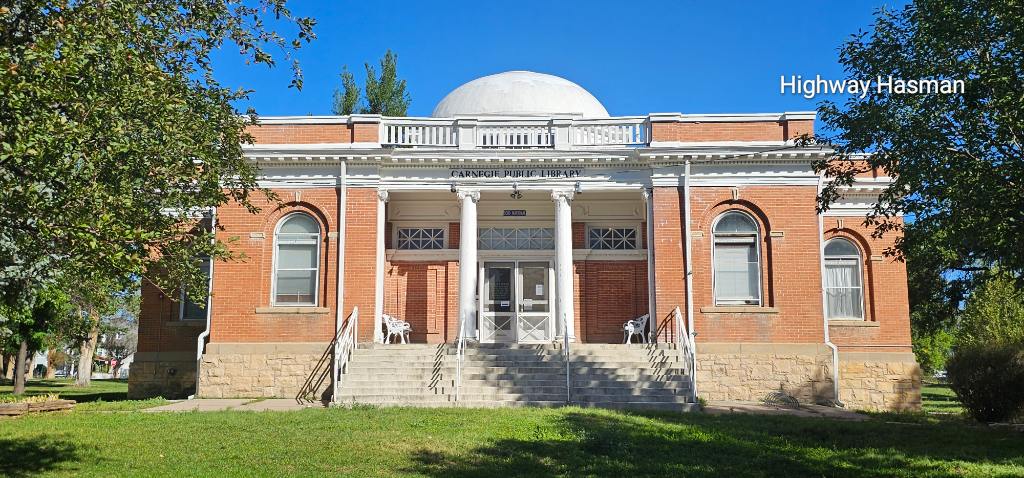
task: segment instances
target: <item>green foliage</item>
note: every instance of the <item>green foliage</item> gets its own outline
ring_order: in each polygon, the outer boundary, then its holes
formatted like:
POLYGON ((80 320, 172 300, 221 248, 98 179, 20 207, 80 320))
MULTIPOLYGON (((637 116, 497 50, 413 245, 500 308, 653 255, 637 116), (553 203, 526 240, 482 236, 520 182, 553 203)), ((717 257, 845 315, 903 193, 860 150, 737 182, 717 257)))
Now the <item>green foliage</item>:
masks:
POLYGON ((1024 343, 1024 290, 1017 285, 1017 280, 1004 273, 995 272, 974 291, 968 300, 962 315, 956 337, 957 346, 982 345, 980 346, 1012 343, 1024 343))
POLYGON ((912 338, 913 348, 916 359, 925 375, 933 375, 937 372, 944 369, 947 361, 952 351, 952 347, 955 339, 953 334, 944 330, 938 330, 928 333, 923 333, 913 330, 912 338))
POLYGON ((389 49, 380 61, 380 76, 369 62, 365 64, 366 73, 364 102, 360 105, 360 91, 351 73, 344 66, 341 74, 342 84, 342 90, 334 92, 334 101, 333 110, 335 114, 346 115, 355 113, 370 114, 379 114, 387 116, 405 116, 411 100, 406 89, 406 81, 397 79, 397 56, 389 49))
MULTIPOLYGON (((815 167, 831 178, 820 199, 820 208, 827 209, 858 174, 876 167, 895 181, 883 194, 871 217, 877 236, 903 228, 896 216, 906 214, 926 233, 934 258, 944 269, 967 274, 954 279, 970 279, 972 273, 986 270, 994 264, 1020 278, 1024 271, 1024 250, 1019 243, 1024 234, 1024 151, 1024 68, 1024 5, 1018 0, 917 0, 899 10, 880 9, 871 29, 855 34, 841 48, 840 59, 850 79, 947 79, 964 81, 965 94, 893 94, 872 92, 863 98, 852 96, 844 103, 824 102, 819 109, 824 125, 838 134, 823 141, 835 148, 839 160, 820 161, 815 167), (872 153, 865 162, 847 161, 864 152, 872 153)), ((906 251, 900 242, 892 253, 899 255, 906 251)))
MULTIPOLYGON (((270 48, 282 51, 285 59, 312 36, 313 20, 292 16, 284 0, 160 1, 92 1, 26 0, 0 7, 0 294, 6 303, 18 308, 30 303, 39 286, 62 280, 74 285, 97 280, 125 285, 140 276, 170 290, 182 285, 195 297, 205 296, 206 287, 196 257, 208 255, 223 259, 231 256, 224 244, 212 240, 211 232, 194 229, 196 212, 235 201, 253 210, 249 197, 257 191, 255 166, 243 157, 242 144, 252 139, 244 130, 255 116, 241 117, 231 104, 246 97, 249 91, 220 84, 213 75, 211 54, 226 47, 236 46, 247 63, 274 66, 270 48), (282 37, 270 27, 276 26, 295 32, 292 38, 282 37)), ((292 86, 301 87, 301 72, 293 62, 292 86)))
POLYGON ((955 391, 963 406, 973 418, 983 422, 1003 422, 1024 417, 1024 343, 975 343, 959 346, 946 366, 951 388, 955 391))

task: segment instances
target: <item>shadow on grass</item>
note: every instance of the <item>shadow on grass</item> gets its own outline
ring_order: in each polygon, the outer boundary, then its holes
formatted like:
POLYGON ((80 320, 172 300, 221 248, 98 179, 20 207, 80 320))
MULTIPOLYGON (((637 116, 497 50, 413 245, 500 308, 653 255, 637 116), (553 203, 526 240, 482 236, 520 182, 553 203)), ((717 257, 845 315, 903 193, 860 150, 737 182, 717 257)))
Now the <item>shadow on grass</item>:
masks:
POLYGON ((60 464, 77 460, 78 455, 75 445, 67 441, 44 438, 34 438, 30 439, 0 439, 0 476, 17 478, 30 476, 57 468, 60 464))
POLYGON ((413 453, 414 472, 436 477, 585 475, 590 476, 728 476, 740 477, 789 476, 840 476, 857 477, 926 476, 931 477, 962 476, 963 467, 976 463, 1024 466, 1024 441, 1018 436, 962 426, 921 426, 865 422, 857 423, 787 417, 741 416, 715 417, 688 415, 641 415, 577 412, 567 414, 553 427, 535 429, 533 437, 498 440, 464 452, 452 454, 423 449, 413 453))

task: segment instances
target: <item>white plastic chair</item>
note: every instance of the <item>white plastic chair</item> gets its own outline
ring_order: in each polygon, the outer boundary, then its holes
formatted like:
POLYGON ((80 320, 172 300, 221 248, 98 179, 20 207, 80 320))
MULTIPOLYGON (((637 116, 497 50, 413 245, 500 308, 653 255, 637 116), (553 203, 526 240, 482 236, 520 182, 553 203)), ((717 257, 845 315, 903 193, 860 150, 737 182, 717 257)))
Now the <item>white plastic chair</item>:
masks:
POLYGON ((623 327, 624 335, 624 343, 627 344, 631 343, 632 337, 637 334, 640 338, 642 344, 648 342, 645 331, 649 318, 649 314, 645 314, 635 319, 630 320, 624 323, 623 327))
POLYGON ((391 337, 397 335, 400 339, 402 344, 408 343, 408 338, 412 328, 409 323, 386 314, 382 314, 383 321, 387 328, 387 334, 384 343, 390 343, 391 337))

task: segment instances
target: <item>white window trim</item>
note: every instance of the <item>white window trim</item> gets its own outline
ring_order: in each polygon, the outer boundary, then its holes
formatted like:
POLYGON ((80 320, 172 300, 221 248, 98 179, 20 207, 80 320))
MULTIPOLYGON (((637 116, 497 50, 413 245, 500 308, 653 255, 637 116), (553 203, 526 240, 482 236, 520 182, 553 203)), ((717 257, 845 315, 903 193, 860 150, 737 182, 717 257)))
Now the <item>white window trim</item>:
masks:
POLYGON ((761 234, 760 223, 752 216, 748 213, 744 211, 736 209, 731 209, 723 212, 716 217, 711 226, 711 247, 712 297, 715 306, 742 306, 759 307, 763 306, 764 300, 763 282, 762 277, 763 272, 762 267, 763 266, 761 254, 761 234), (755 250, 755 256, 757 260, 757 303, 753 304, 746 302, 740 302, 733 300, 720 301, 717 292, 717 273, 715 265, 715 254, 717 242, 717 236, 715 232, 717 225, 722 218, 731 213, 735 213, 742 214, 752 221, 755 226, 754 240, 755 250))
POLYGON ((587 222, 585 226, 584 249, 599 251, 617 251, 622 252, 640 250, 646 250, 646 245, 643 237, 645 232, 641 229, 641 224, 637 222, 587 222), (614 249, 592 249, 590 242, 590 234, 591 230, 596 228, 633 229, 635 233, 635 248, 622 250, 614 249))
POLYGON ((274 307, 317 307, 319 303, 320 274, 322 269, 321 258, 321 250, 323 246, 323 230, 319 221, 311 214, 305 212, 297 211, 288 214, 279 219, 275 227, 273 239, 273 251, 271 293, 270 304, 274 307), (312 219, 317 226, 316 255, 316 269, 313 293, 313 299, 312 303, 278 303, 276 298, 279 246, 279 234, 281 226, 290 218, 296 215, 304 215, 312 219))
MULTIPOLYGON (((864 256, 860 247, 855 241, 842 236, 838 236, 830 239, 825 242, 825 249, 831 241, 842 240, 851 244, 857 251, 856 257, 851 255, 831 256, 835 259, 854 259, 857 266, 857 276, 860 281, 861 307, 861 317, 825 317, 830 321, 866 321, 866 304, 867 296, 865 291, 864 264, 864 256)), ((829 310, 828 303, 828 290, 831 288, 826 285, 824 292, 826 304, 825 312, 827 315, 829 310)), ((825 265, 828 265, 829 256, 825 254, 823 247, 822 251, 823 255, 822 260, 825 265)))
POLYGON ((391 234, 391 240, 392 250, 399 251, 437 251, 451 248, 450 241, 450 228, 448 222, 396 222, 392 221, 391 224, 392 229, 391 234), (420 228, 443 229, 443 241, 441 249, 398 249, 398 242, 399 229, 415 229, 420 228))

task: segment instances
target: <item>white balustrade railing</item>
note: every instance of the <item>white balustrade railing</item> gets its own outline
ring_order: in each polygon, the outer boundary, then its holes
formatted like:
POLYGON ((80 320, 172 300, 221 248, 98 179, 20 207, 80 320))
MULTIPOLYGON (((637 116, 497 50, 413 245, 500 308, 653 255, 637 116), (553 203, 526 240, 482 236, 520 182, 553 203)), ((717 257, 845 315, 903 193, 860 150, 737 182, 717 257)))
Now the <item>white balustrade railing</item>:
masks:
POLYGON ((456 359, 455 395, 455 400, 457 403, 460 399, 463 363, 465 354, 465 348, 466 340, 460 323, 460 332, 457 340, 456 359))
POLYGON ((425 146, 440 147, 452 147, 458 145, 458 131, 452 120, 441 122, 426 119, 421 120, 389 120, 382 122, 381 133, 381 143, 404 147, 421 147, 425 146))
POLYGON ((650 143, 650 123, 646 117, 626 117, 602 119, 547 119, 522 117, 518 118, 460 118, 456 119, 434 118, 382 118, 380 126, 380 141, 383 145, 406 148, 434 147, 460 149, 565 149, 575 147, 618 146, 642 146, 650 143))

